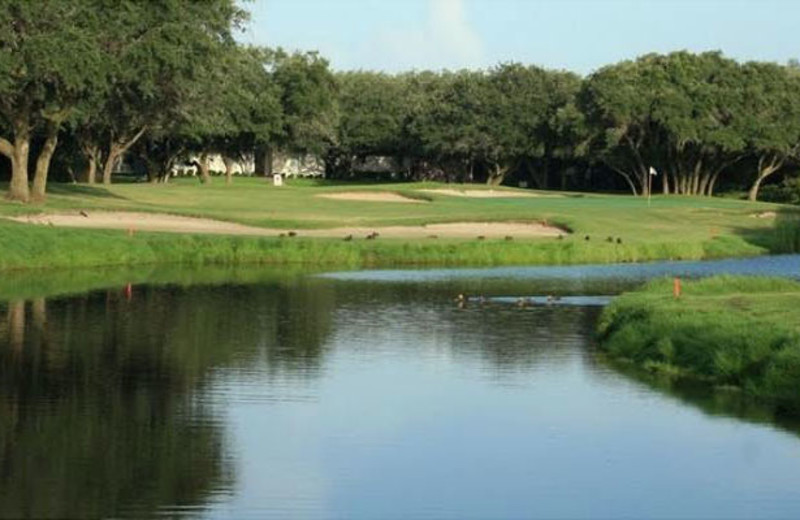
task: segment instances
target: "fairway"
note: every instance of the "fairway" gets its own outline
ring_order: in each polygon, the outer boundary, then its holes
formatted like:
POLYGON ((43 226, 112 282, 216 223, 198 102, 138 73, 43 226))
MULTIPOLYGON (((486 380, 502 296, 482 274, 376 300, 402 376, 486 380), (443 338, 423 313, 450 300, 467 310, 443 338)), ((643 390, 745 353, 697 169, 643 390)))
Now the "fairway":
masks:
POLYGON ((219 181, 206 186, 188 178, 165 184, 122 184, 109 186, 53 185, 46 204, 36 205, 0 202, 0 226, 0 270, 148 264, 224 264, 337 265, 342 267, 548 265, 702 259, 795 252, 800 240, 795 209, 786 206, 707 197, 657 196, 650 200, 630 196, 555 192, 432 183, 362 184, 296 180, 277 188, 263 178, 238 178, 231 187, 219 181), (68 225, 110 229, 79 229, 68 225))
POLYGON ((491 197, 453 196, 454 186, 434 183, 353 185, 301 180, 291 181, 283 187, 274 187, 264 178, 239 178, 231 187, 218 180, 210 186, 199 185, 195 179, 180 179, 165 185, 125 184, 97 187, 82 185, 53 185, 46 205, 26 206, 4 202, 0 204, 0 216, 14 216, 26 214, 75 212, 81 210, 133 211, 207 218, 266 228, 297 229, 352 227, 415 226, 438 223, 471 222, 530 222, 545 223, 569 229, 584 240, 587 234, 591 240, 606 240, 611 237, 634 242, 703 241, 716 236, 757 234, 772 227, 775 218, 755 218, 762 212, 784 213, 795 210, 777 205, 718 198, 702 198, 678 196, 655 196, 649 205, 646 199, 631 196, 549 192, 513 189, 490 189, 478 186, 457 186, 459 192, 493 193, 491 197), (356 200, 353 193, 362 193, 372 200, 356 200), (397 203, 399 197, 421 203, 397 203))

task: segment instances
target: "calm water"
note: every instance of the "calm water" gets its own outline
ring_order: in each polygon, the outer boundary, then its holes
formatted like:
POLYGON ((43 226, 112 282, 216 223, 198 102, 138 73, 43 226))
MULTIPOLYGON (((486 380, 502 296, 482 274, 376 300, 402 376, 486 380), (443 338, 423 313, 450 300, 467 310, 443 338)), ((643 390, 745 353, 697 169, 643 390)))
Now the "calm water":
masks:
POLYGON ((800 517, 800 426, 734 394, 646 380, 598 360, 591 335, 604 298, 651 276, 679 273, 687 277, 716 271, 761 272, 800 277, 800 256, 714 263, 562 268, 356 272, 242 283, 135 285, 129 296, 121 287, 66 297, 0 303, 0 517, 170 516, 256 518, 417 518, 800 517), (559 305, 516 306, 518 296, 542 297, 552 293, 563 296, 559 305), (460 291, 487 297, 460 307, 452 298, 460 291))

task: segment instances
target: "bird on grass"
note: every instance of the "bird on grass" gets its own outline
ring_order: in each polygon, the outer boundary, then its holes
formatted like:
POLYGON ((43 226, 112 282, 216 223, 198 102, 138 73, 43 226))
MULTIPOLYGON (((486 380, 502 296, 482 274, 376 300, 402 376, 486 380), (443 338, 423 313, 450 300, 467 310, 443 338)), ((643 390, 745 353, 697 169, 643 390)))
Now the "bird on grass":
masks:
POLYGON ((88 218, 89 216, 87 212, 83 210, 80 210, 79 212, 81 216, 88 218))
POLYGON ((289 231, 287 234, 288 237, 292 238, 298 235, 297 234, 295 231, 289 231))
POLYGON ((512 241, 513 239, 513 237, 509 235, 507 235, 506 237, 505 235, 505 240, 508 241, 512 241))
POLYGON ((352 241, 354 235, 350 234, 345 237, 344 236, 344 241, 352 241))

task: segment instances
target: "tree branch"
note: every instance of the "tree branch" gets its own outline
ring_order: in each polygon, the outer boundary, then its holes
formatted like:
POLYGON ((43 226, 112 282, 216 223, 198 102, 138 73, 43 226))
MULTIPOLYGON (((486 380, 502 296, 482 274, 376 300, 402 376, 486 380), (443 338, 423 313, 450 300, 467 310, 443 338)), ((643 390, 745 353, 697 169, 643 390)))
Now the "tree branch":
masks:
POLYGON ((7 157, 11 160, 13 157, 14 151, 14 147, 11 142, 4 138, 0 137, 0 154, 1 154, 7 157))

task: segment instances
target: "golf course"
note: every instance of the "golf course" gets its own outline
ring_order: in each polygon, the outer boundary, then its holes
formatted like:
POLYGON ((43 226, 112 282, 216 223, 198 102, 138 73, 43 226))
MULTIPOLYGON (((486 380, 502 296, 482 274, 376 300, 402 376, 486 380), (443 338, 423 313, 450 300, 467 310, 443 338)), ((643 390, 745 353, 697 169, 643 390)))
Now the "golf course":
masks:
POLYGON ((201 185, 194 179, 177 179, 168 184, 131 183, 106 186, 53 185, 46 204, 35 205, 0 202, 1 270, 152 264, 306 264, 337 265, 351 268, 400 265, 444 266, 545 265, 632 262, 666 259, 699 259, 795 252, 798 245, 797 210, 789 206, 718 198, 671 196, 638 197, 433 183, 364 184, 298 179, 278 188, 263 178, 237 178, 234 184, 201 185))

